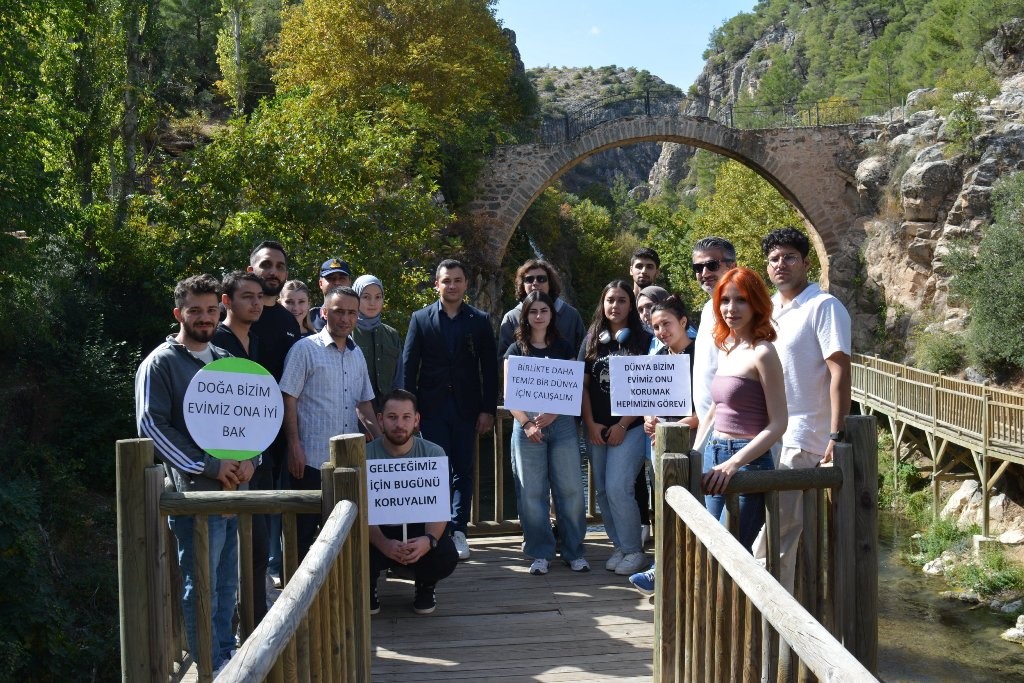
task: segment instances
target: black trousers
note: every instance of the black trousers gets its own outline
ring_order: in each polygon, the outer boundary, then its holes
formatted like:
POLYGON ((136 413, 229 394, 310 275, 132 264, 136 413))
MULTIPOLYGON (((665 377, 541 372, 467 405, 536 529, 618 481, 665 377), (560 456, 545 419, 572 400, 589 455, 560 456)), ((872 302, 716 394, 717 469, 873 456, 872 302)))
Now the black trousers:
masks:
MULTIPOLYGON (((252 515, 252 526, 253 601, 254 611, 254 624, 258 625, 267 612, 266 577, 269 554, 269 515, 252 515)), ((273 463, 264 457, 264 462, 258 467, 249 483, 249 490, 274 490, 273 463)))
MULTIPOLYGON (((445 531, 438 540, 437 547, 427 553, 412 565, 403 565, 387 557, 371 544, 369 550, 371 586, 376 581, 382 571, 393 568, 404 568, 412 572, 418 584, 434 584, 451 575, 458 563, 458 555, 450 534, 445 531)), ((402 526, 380 526, 381 530, 387 538, 402 539, 402 526)), ((420 523, 407 525, 407 537, 412 538, 425 535, 425 525, 420 523)))

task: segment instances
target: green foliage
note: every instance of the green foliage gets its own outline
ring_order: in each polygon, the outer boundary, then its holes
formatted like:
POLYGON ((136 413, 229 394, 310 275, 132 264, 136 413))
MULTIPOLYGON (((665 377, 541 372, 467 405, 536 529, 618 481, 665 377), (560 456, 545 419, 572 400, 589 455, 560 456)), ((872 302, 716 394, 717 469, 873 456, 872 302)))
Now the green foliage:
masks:
POLYGON ((972 536, 980 532, 980 528, 976 524, 966 529, 961 529, 953 520, 938 518, 931 522, 916 538, 912 539, 912 549, 907 559, 914 564, 921 565, 938 557, 948 549, 959 555, 970 550, 972 536))
POLYGON ((957 589, 974 591, 983 597, 996 596, 1002 594, 1018 595, 1024 591, 1024 566, 1011 560, 1001 549, 984 549, 978 559, 957 564, 945 572, 946 580, 957 589))
POLYGON ((914 347, 914 366, 930 372, 952 374, 960 370, 963 366, 967 349, 966 341, 962 335, 941 330, 928 331, 922 328, 915 332, 912 336, 914 347))
POLYGON ((985 229, 976 256, 972 258, 962 250, 951 254, 948 264, 953 273, 952 290, 969 303, 972 314, 968 330, 968 347, 971 360, 988 370, 1001 373, 1024 368, 1024 274, 1018 265, 1024 261, 1024 233, 1020 229, 1024 213, 1024 173, 1014 173, 997 181, 992 196, 994 223, 985 229))

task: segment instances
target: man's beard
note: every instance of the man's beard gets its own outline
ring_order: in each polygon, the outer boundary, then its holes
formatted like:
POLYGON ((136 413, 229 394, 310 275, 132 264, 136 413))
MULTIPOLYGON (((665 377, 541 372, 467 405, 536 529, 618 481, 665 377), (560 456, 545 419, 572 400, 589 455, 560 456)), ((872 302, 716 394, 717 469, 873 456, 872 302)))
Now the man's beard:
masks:
POLYGON ((407 432, 400 430, 393 431, 385 431, 385 437, 389 442, 395 446, 404 446, 412 437, 412 431, 407 432), (396 434, 402 436, 401 440, 396 440, 395 436, 396 434))
POLYGON ((206 343, 210 342, 216 330, 216 326, 210 326, 209 328, 202 330, 198 330, 190 324, 183 323, 183 327, 186 337, 198 343, 206 343))
POLYGON ((274 297, 278 296, 283 288, 284 284, 283 282, 279 282, 275 285, 271 284, 270 281, 264 280, 262 284, 263 292, 264 295, 274 297))

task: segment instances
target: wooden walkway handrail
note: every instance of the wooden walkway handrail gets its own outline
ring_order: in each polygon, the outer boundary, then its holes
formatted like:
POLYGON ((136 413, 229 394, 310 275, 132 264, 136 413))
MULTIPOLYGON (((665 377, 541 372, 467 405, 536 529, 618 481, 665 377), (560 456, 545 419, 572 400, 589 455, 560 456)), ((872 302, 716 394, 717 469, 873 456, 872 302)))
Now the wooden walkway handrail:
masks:
POLYGON ((264 618, 215 680, 250 683, 260 682, 270 677, 273 668, 307 616, 313 603, 332 576, 332 569, 339 559, 344 545, 358 516, 358 505, 343 499, 337 504, 293 577, 264 618))
POLYGON ((902 447, 904 441, 911 438, 908 427, 921 430, 932 461, 933 514, 938 515, 940 481, 961 477, 950 471, 959 464, 975 469, 982 488, 982 534, 989 534, 988 503, 991 491, 1010 463, 1024 464, 1024 394, 929 372, 875 357, 855 353, 852 357, 852 397, 868 413, 880 412, 888 417, 895 444, 895 467, 903 460, 902 447), (950 444, 966 449, 971 455, 953 453, 950 444), (993 473, 993 460, 1000 463, 993 473))
POLYGON ((749 599, 761 614, 819 679, 826 681, 876 681, 875 677, 786 591, 714 517, 682 486, 672 486, 666 492, 666 501, 707 550, 735 584, 749 599))
POLYGON ((225 514, 278 514, 282 513, 315 514, 320 512, 322 495, 319 490, 299 491, 271 490, 273 491, 236 491, 182 492, 164 491, 160 497, 160 513, 164 515, 225 514))

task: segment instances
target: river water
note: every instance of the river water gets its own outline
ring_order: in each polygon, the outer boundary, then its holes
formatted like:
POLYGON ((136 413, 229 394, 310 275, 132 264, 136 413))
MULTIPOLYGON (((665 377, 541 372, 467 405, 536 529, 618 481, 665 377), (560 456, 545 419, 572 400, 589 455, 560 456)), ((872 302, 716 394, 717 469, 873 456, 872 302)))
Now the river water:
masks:
POLYGON ((883 513, 880 517, 879 578, 879 675, 885 681, 1007 681, 1024 682, 1024 646, 999 639, 999 635, 1013 624, 1004 616, 994 613, 986 606, 974 606, 940 597, 938 593, 948 589, 942 577, 931 577, 902 559, 902 549, 915 530, 907 521, 883 513))

